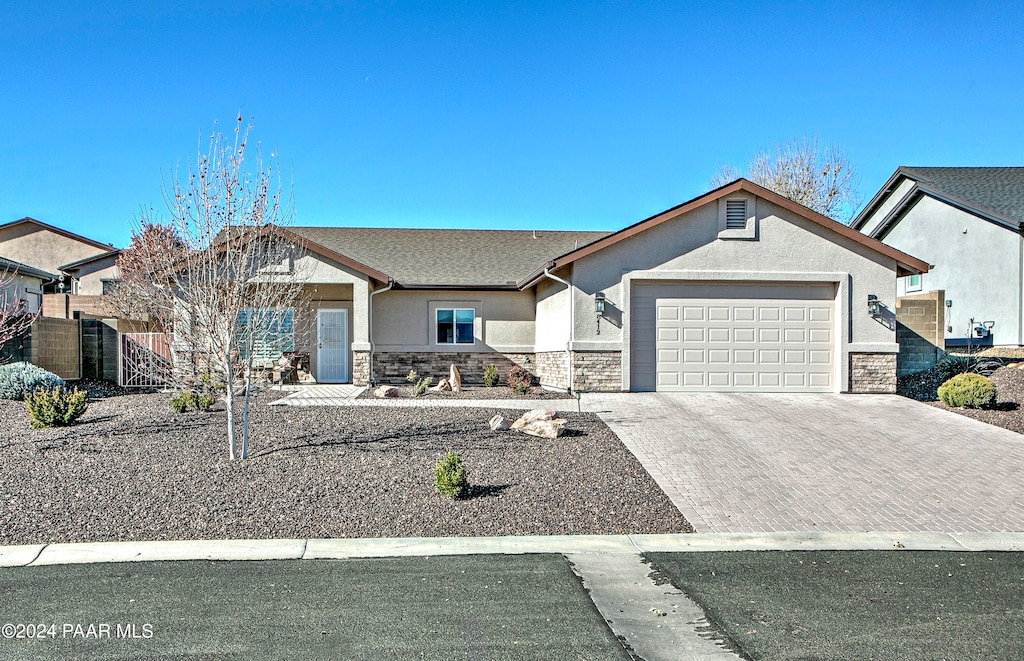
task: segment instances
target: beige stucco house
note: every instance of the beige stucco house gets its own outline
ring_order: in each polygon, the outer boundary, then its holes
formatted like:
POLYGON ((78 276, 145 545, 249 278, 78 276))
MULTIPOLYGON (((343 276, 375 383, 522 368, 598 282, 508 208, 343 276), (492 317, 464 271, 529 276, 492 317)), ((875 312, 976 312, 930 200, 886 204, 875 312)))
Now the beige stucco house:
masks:
POLYGON ((11 306, 20 306, 25 313, 36 314, 42 307, 43 286, 56 280, 58 276, 38 269, 0 256, 0 308, 11 306))
POLYGON ((0 225, 0 256, 57 276, 56 280, 46 283, 45 293, 66 293, 74 295, 99 295, 103 293, 103 283, 117 278, 116 259, 119 252, 114 247, 45 223, 29 217, 0 225))
POLYGON ((479 382, 484 366, 522 364, 545 386, 582 391, 890 392, 895 389, 896 357, 894 310, 897 277, 927 272, 928 264, 742 179, 613 233, 591 232, 294 227, 287 230, 307 247, 293 269, 307 283, 314 303, 308 317, 311 334, 294 348, 309 351, 312 371, 318 382, 401 382, 410 370, 437 377, 455 362, 468 382, 479 382))

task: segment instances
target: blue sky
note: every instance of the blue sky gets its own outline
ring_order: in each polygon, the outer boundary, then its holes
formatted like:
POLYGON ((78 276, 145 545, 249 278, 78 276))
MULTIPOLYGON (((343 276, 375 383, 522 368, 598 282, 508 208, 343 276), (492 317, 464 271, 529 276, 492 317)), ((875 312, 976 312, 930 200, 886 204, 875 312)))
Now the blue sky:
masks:
POLYGON ((239 108, 255 127, 253 135, 276 152, 293 183, 297 225, 321 225, 554 229, 617 229, 699 194, 721 164, 744 165, 754 150, 810 135, 843 147, 858 168, 866 200, 899 165, 1024 165, 1024 3, 926 2, 919 3, 589 2, 419 2, 63 3, 1 1, 0 47, 0 223, 30 216, 123 247, 131 222, 142 206, 162 206, 162 181, 191 156, 216 119, 227 129, 239 108))

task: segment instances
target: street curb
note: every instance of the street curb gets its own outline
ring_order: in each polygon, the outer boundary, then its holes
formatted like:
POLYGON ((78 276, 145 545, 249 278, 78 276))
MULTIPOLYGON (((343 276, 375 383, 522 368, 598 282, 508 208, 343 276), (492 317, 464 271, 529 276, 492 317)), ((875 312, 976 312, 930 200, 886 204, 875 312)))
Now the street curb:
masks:
POLYGON ((0 567, 11 567, 112 562, 135 562, 193 560, 297 560, 450 555, 556 553, 621 553, 743 551, 875 550, 1024 551, 1024 532, 1001 533, 875 532, 869 533, 791 532, 787 533, 711 533, 707 534, 472 537, 248 540, 194 540, 50 544, 0 546, 0 567))

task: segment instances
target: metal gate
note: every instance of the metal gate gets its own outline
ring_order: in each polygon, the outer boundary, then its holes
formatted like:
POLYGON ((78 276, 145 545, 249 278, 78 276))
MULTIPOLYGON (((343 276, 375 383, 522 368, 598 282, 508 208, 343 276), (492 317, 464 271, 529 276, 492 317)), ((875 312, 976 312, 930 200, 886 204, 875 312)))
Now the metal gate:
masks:
POLYGON ((118 384, 123 387, 161 387, 170 383, 173 372, 172 355, 167 335, 163 333, 125 333, 120 335, 118 362, 118 384))

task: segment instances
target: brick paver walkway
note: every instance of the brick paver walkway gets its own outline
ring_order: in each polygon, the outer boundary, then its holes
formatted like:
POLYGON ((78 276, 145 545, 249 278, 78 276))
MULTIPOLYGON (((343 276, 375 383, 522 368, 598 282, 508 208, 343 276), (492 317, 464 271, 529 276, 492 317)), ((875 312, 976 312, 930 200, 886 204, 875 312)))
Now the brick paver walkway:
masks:
POLYGON ((583 394, 583 410, 598 411, 699 532, 854 531, 1024 531, 1024 436, 894 395, 636 394, 583 394))

